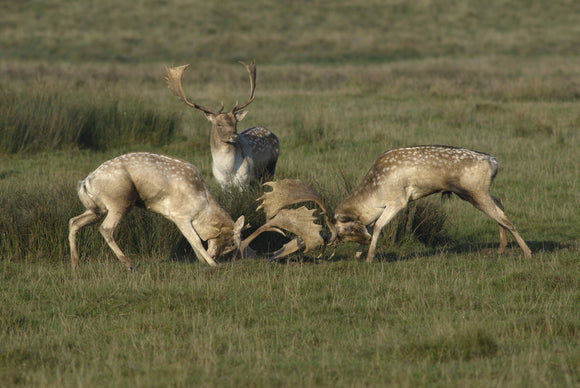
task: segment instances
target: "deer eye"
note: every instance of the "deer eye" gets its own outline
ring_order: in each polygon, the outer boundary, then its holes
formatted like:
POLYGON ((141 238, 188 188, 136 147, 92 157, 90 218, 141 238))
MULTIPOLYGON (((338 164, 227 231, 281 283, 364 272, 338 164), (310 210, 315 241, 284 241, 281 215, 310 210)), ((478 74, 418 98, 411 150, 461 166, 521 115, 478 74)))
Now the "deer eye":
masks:
POLYGON ((336 218, 337 221, 340 222, 344 223, 353 221, 354 220, 350 217, 343 215, 337 215, 336 218))

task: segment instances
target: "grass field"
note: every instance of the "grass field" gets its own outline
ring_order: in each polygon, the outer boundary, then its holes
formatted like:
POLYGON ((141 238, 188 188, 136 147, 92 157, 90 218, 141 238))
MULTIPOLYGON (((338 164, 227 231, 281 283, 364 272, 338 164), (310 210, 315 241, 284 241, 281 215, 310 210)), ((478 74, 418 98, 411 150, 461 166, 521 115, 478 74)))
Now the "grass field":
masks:
MULTIPOLYGON (((385 1, 199 2, 144 0, 129 2, 3 1, 0 9, 0 383, 9 386, 554 386, 580 386, 580 4, 572 1, 385 1), (69 267, 68 220, 82 211, 75 183, 103 162, 124 152, 144 150, 168 154, 191 161, 201 170, 211 190, 234 219, 243 214, 256 227, 264 217, 254 211, 261 187, 236 195, 223 192, 212 177, 208 120, 179 102, 164 86, 164 65, 192 64, 184 76, 184 90, 193 101, 215 109, 223 100, 227 109, 247 95, 247 73, 236 61, 257 59, 258 77, 256 96, 241 127, 264 125, 277 134, 282 145, 276 178, 299 178, 313 186, 333 209, 357 184, 378 155, 394 147, 421 144, 447 144, 492 153, 501 165, 491 192, 503 199, 506 211, 534 253, 529 261, 513 241, 504 255, 495 253, 499 240, 496 224, 462 200, 423 199, 384 230, 375 262, 368 264, 353 259, 354 245, 344 244, 331 261, 298 254, 285 263, 268 262, 266 258, 223 263, 217 270, 198 263, 174 225, 159 216, 134 210, 118 230, 118 242, 137 269, 126 273, 93 226, 80 232, 81 269, 75 272, 69 267)), ((271 236, 259 246, 280 243, 271 236)))

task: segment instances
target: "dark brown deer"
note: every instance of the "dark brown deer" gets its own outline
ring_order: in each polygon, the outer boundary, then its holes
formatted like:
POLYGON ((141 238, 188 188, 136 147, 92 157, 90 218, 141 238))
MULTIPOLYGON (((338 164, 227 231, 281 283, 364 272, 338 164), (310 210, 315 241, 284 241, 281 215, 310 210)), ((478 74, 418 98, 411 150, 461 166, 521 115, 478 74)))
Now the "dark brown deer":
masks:
POLYGON ((496 221, 499 226, 500 241, 498 252, 502 253, 507 245, 507 230, 513 236, 527 258, 531 258, 531 251, 503 210, 502 200, 490 194, 490 188, 498 170, 497 160, 491 155, 466 149, 446 146, 417 146, 390 150, 379 156, 361 182, 343 202, 338 205, 331 221, 323 203, 313 190, 298 180, 287 180, 266 183, 275 189, 260 198, 268 220, 263 230, 286 229, 300 236, 278 252, 273 257, 281 257, 303 248, 311 249, 314 245, 333 244, 343 241, 353 241, 360 244, 356 257, 360 256, 363 245, 370 245, 365 261, 373 261, 380 231, 410 202, 435 193, 454 193, 496 221), (282 209, 286 206, 307 201, 313 201, 320 205, 332 236, 321 236, 321 226, 314 223, 314 218, 292 209, 282 209), (283 210, 287 211, 281 223, 276 219, 283 210))
POLYGON ((218 265, 215 260, 237 251, 241 244, 241 232, 244 226, 244 216, 240 217, 235 223, 226 211, 222 209, 208 190, 201 174, 195 166, 189 163, 172 157, 145 152, 138 152, 122 155, 104 163, 78 183, 78 193, 81 201, 87 210, 82 214, 69 220, 69 240, 71 252, 71 263, 74 269, 80 266, 75 234, 83 227, 103 220, 99 230, 107 243, 121 263, 128 269, 133 268, 115 241, 113 235, 119 223, 132 207, 139 206, 160 214, 174 222, 191 245, 198 259, 212 266, 218 265), (207 250, 203 247, 202 240, 207 242, 207 250))
POLYGON ((229 112, 223 112, 223 103, 219 111, 209 109, 187 100, 182 88, 182 77, 187 65, 171 68, 166 68, 168 88, 181 100, 187 105, 203 112, 212 125, 210 140, 212 159, 212 172, 215 178, 223 188, 248 186, 255 181, 273 179, 280 150, 278 138, 269 129, 262 127, 253 127, 237 133, 237 124, 248 114, 243 109, 253 102, 256 82, 256 73, 255 60, 250 65, 240 62, 248 71, 250 79, 250 92, 247 101, 239 106, 237 102, 229 112))

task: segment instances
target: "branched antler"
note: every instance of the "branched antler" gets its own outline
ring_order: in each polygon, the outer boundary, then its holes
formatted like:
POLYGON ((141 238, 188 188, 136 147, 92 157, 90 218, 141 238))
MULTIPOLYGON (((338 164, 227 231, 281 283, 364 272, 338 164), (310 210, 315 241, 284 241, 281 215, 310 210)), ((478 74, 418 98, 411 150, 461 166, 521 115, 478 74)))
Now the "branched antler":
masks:
POLYGON ((284 180, 268 182, 264 183, 265 186, 270 186, 273 190, 269 192, 265 192, 258 200, 263 200, 262 204, 256 210, 263 209, 266 215, 267 219, 271 219, 283 208, 287 206, 303 202, 313 201, 320 207, 324 214, 328 213, 326 206, 316 192, 311 188, 298 179, 284 179, 284 180))
POLYGON ((230 113, 234 113, 245 108, 254 101, 254 94, 256 83, 256 79, 257 73, 255 63, 255 58, 250 65, 248 65, 240 60, 239 63, 243 65, 246 69, 249 75, 250 79, 250 91, 249 96, 247 100, 244 104, 240 105, 236 102, 230 113))
POLYGON ((263 209, 266 215, 267 222, 244 241, 245 247, 261 233, 268 230, 284 234, 280 229, 286 230, 298 236, 275 253, 273 258, 280 258, 303 248, 305 252, 335 240, 336 232, 328 217, 328 212, 324 203, 314 190, 300 180, 287 179, 279 181, 268 182, 263 185, 272 187, 272 191, 264 193, 258 200, 263 201, 256 210, 263 209), (318 209, 309 209, 303 206, 297 209, 286 209, 285 207, 303 202, 314 202, 319 206, 332 233, 332 237, 321 236, 322 226, 315 223, 317 218, 314 214, 318 209))
POLYGON ((198 109, 204 112, 209 114, 218 115, 222 112, 224 107, 223 102, 219 111, 215 111, 204 107, 192 102, 188 101, 184 93, 182 86, 182 80, 183 74, 189 65, 189 64, 180 66, 176 67, 166 67, 167 75, 165 79, 171 92, 186 104, 191 107, 198 109))

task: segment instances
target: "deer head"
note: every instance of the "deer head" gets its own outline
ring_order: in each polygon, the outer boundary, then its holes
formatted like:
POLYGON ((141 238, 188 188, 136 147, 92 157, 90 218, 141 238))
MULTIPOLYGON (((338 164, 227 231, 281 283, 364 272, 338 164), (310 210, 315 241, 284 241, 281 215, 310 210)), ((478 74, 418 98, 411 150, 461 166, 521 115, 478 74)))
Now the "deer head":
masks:
POLYGON ((368 231, 366 226, 358 219, 345 215, 334 215, 332 222, 336 230, 337 238, 338 241, 350 241, 366 245, 370 244, 372 236, 368 231))
POLYGON ((223 102, 219 110, 211 110, 195 103, 189 101, 185 96, 182 86, 182 79, 184 71, 190 66, 186 65, 170 68, 166 66, 167 75, 165 78, 171 92, 187 105, 191 107, 202 111, 206 117, 212 124, 212 135, 215 140, 230 144, 235 144, 238 138, 237 129, 237 123, 243 119, 248 112, 242 110, 254 101, 254 94, 256 82, 256 71, 255 60, 249 65, 239 61, 246 69, 249 75, 250 81, 250 92, 247 101, 240 105, 236 103, 229 112, 223 112, 224 107, 223 102))

